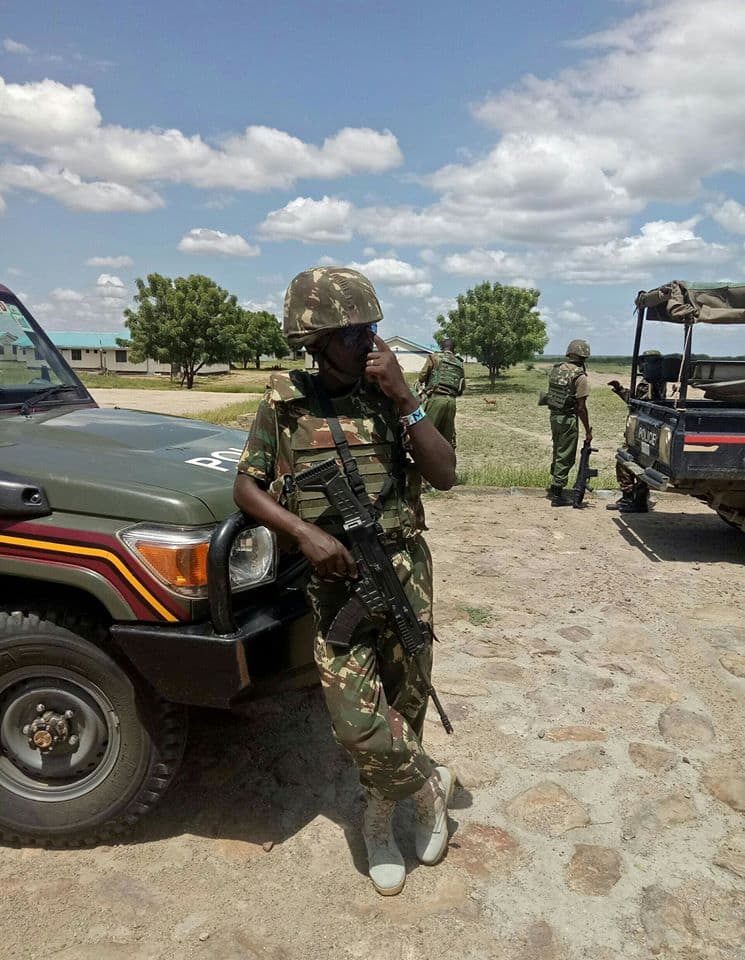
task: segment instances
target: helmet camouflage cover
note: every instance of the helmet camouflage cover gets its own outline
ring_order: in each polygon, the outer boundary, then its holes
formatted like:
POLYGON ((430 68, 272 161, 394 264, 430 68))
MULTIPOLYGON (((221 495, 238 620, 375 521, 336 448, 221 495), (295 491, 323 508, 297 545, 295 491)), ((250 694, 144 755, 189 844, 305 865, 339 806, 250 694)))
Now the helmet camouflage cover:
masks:
POLYGON ((369 280, 359 272, 349 267, 315 267, 300 273, 290 282, 284 301, 283 331, 288 341, 293 347, 312 344, 322 334, 352 325, 370 325, 382 320, 382 311, 374 288, 369 280))
POLYGON ((566 356, 572 356, 585 359, 590 357, 590 346, 585 340, 574 339, 568 345, 566 351, 566 356))

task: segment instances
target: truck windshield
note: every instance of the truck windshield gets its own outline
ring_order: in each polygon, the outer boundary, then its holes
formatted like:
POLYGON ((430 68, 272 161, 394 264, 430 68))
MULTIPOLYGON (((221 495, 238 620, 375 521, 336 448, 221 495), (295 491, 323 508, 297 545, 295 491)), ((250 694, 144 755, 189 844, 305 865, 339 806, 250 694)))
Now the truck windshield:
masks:
POLYGON ((87 398, 85 390, 56 350, 40 332, 34 323, 18 305, 0 296, 0 406, 22 404, 46 391, 50 400, 56 395, 64 396, 66 402, 75 402, 74 389, 79 390, 79 399, 87 398), (63 390, 49 390, 57 387, 63 390))

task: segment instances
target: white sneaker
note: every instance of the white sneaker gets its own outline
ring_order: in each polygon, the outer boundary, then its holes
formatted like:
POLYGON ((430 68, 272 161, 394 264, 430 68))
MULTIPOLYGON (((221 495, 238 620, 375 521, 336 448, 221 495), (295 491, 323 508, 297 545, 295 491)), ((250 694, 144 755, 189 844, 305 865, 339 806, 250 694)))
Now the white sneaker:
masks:
POLYGON ((398 894, 403 888, 406 876, 404 860, 393 835, 392 818, 395 806, 395 801, 378 799, 368 794, 367 807, 363 817, 363 836, 367 850, 369 866, 369 875, 377 892, 384 896, 392 896, 398 894))
POLYGON ((415 810, 415 844, 417 856, 421 863, 434 866, 443 856, 448 846, 448 805, 451 801, 456 782, 456 775, 448 766, 437 766, 433 774, 421 789, 414 794, 415 810))

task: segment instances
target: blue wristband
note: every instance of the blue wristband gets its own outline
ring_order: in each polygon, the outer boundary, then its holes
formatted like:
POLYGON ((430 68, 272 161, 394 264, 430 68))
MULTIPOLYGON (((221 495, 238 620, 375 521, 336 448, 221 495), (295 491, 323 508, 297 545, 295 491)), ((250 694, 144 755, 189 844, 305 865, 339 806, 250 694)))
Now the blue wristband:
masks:
POLYGON ((400 420, 404 430, 408 430, 411 427, 425 418, 426 413, 420 404, 416 409, 409 414, 401 416, 400 420))

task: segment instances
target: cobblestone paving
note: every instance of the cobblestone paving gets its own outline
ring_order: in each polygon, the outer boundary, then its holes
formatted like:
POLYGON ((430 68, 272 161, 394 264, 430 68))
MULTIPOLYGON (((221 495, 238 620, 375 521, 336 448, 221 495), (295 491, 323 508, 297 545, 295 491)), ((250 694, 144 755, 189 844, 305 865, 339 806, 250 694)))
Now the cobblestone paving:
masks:
POLYGON ((361 809, 352 768, 332 741, 316 690, 254 704, 244 717, 195 712, 184 771, 167 798, 126 843, 84 851, 4 850, 0 862, 0 957, 66 960, 238 960, 492 958, 510 960, 603 960, 652 957, 717 960, 745 959, 745 622, 742 584, 745 540, 702 506, 676 497, 663 500, 648 516, 618 518, 595 502, 583 511, 553 510, 543 498, 459 492, 429 501, 429 516, 437 586, 437 685, 457 730, 451 739, 428 717, 425 734, 437 756, 456 765, 462 781, 451 815, 452 838, 446 861, 434 868, 417 866, 410 836, 412 811, 402 803, 395 825, 410 868, 406 888, 396 899, 376 897, 365 875, 365 855, 358 833, 361 809))

